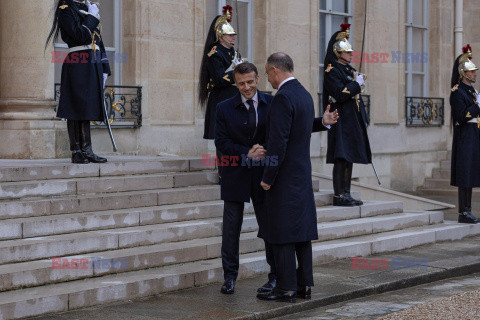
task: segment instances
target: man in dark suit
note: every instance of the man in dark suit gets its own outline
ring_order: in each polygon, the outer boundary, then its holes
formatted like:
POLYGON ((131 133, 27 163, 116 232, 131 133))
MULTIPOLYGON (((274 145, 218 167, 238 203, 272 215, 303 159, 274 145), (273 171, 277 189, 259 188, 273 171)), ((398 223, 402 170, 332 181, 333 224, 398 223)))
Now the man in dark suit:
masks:
MULTIPOLYGON (((235 96, 218 104, 216 109, 215 144, 218 150, 223 154, 220 165, 222 165, 221 198, 224 202, 224 206, 221 255, 225 281, 221 289, 222 293, 233 294, 239 267, 239 247, 240 233, 243 220, 244 204, 252 199, 255 213, 259 227, 258 237, 264 238, 264 191, 260 185, 263 169, 259 160, 265 157, 265 150, 263 146, 265 142, 265 123, 272 96, 258 91, 257 87, 259 78, 257 68, 252 63, 243 63, 234 68, 233 75, 239 91, 235 96)), ((270 266, 270 271, 267 283, 257 290, 259 292, 269 292, 276 286, 275 265, 271 245, 265 240, 266 256, 267 262, 270 266)))
MULTIPOLYGON (((277 286, 272 292, 257 295, 258 299, 296 302, 296 295, 309 300, 313 283, 312 252, 311 240, 318 239, 316 210, 313 191, 311 173, 310 146, 311 133, 314 128, 314 103, 310 94, 293 76, 294 65, 292 60, 286 53, 275 53, 269 57, 265 66, 269 81, 274 89, 278 89, 271 106, 267 124, 267 159, 276 159, 276 166, 272 160, 265 167, 261 184, 266 193, 265 205, 266 207, 265 240, 272 244, 276 263, 277 286), (296 271, 296 255, 298 260, 299 267, 296 271)), ((335 123, 337 119, 337 113, 329 113, 329 106, 322 119, 324 125, 330 125, 335 123)), ((327 130, 323 125, 321 129, 319 123, 320 119, 315 119, 315 130, 327 130)))

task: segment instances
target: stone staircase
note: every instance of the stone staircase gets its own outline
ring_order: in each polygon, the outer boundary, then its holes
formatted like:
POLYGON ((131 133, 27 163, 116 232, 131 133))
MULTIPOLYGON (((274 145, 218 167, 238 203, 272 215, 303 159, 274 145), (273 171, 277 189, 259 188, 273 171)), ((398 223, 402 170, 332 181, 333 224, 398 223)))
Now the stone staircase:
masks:
MULTIPOLYGON (((432 170, 432 178, 425 178, 424 186, 418 189, 417 192, 418 195, 427 196, 447 196, 456 197, 458 193, 458 188, 450 185, 451 165, 451 152, 448 152, 447 159, 440 161, 440 167, 432 170)), ((473 193, 472 197, 477 198, 480 194, 480 189, 476 188, 473 188, 473 193)))
MULTIPOLYGON (((111 158, 107 164, 73 165, 64 160, 48 161, 0 161, 0 319, 15 319, 141 297, 223 281, 220 254, 223 202, 219 199, 216 171, 201 166, 201 159, 171 158, 133 158, 111 158)), ((442 212, 404 212, 402 201, 369 201, 360 207, 345 208, 332 206, 332 191, 319 189, 319 180, 313 180, 317 207, 319 240, 313 243, 314 264, 337 259, 399 250, 431 242, 456 239, 480 233, 480 225, 462 225, 444 222, 442 212)), ((268 271, 262 241, 256 237, 257 225, 252 206, 247 204, 242 230, 240 279, 268 271)), ((353 197, 361 197, 357 191, 353 197)))

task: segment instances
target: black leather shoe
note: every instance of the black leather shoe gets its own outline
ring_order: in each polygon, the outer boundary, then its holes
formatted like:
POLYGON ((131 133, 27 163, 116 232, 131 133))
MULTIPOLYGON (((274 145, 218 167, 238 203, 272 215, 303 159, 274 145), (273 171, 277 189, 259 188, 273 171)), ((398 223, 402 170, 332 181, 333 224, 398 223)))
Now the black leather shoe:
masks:
POLYGON ((72 163, 81 164, 85 164, 89 163, 89 160, 84 156, 82 152, 78 150, 73 153, 72 154, 72 160, 71 158, 72 163))
POLYGON ((309 286, 304 286, 306 287, 301 287, 297 288, 297 296, 303 299, 311 299, 311 287, 309 286))
POLYGON ((89 162, 96 163, 106 163, 107 161, 107 159, 102 157, 100 157, 93 153, 85 153, 85 152, 83 153, 86 159, 88 159, 89 162))
POLYGON ((268 293, 259 293, 257 294, 257 298, 261 300, 273 301, 286 302, 296 302, 296 291, 282 290, 277 287, 268 293))
POLYGON ((355 206, 353 199, 351 200, 346 197, 342 194, 343 195, 334 195, 333 198, 333 206, 345 206, 349 207, 351 206, 355 206))
POLYGON ((257 289, 257 293, 268 293, 272 291, 276 286, 276 279, 272 279, 267 282, 261 287, 257 289))
POLYGON ((467 212, 460 213, 458 217, 458 222, 460 223, 464 223, 475 224, 479 222, 479 218, 478 220, 471 212, 465 211, 467 212))
POLYGON ((232 279, 228 279, 227 281, 226 279, 221 288, 221 293, 226 294, 232 294, 234 293, 235 285, 235 281, 232 279))
POLYGON ((346 192, 345 194, 344 192, 344 197, 349 200, 355 205, 353 206, 359 206, 363 205, 363 201, 354 199, 351 195, 351 194, 346 192))

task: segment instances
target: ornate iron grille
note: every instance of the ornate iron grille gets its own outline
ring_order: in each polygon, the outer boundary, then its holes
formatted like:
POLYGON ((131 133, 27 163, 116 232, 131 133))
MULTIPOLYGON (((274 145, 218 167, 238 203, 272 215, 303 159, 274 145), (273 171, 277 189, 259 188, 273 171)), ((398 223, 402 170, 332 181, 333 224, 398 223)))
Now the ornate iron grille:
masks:
MULTIPOLYGON (((138 128, 142 126, 142 87, 136 86, 107 86, 104 91, 104 97, 107 109, 109 120, 112 128, 138 128)), ((60 85, 58 82, 55 86, 55 100, 59 102, 60 94, 60 85)), ((93 122, 93 127, 106 128, 106 124, 102 123, 93 122)))
MULTIPOLYGON (((371 124, 370 123, 370 116, 371 102, 370 95, 363 95, 362 93, 361 97, 364 104, 367 117, 367 125, 371 124)), ((323 95, 322 93, 318 93, 318 97, 319 113, 321 115, 323 115, 324 110, 323 105, 323 95)))
POLYGON ((445 114, 444 109, 444 98, 419 97, 406 97, 406 127, 436 127, 444 125, 444 118, 445 114))

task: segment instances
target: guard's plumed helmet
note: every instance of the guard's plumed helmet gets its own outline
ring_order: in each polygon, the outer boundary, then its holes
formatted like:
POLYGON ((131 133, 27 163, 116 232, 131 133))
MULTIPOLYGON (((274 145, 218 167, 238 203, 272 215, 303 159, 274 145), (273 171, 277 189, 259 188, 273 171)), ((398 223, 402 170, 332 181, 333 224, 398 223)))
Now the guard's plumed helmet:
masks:
POLYGON ((333 46, 333 50, 336 56, 339 57, 342 51, 343 52, 353 52, 353 50, 352 46, 349 42, 348 39, 350 35, 350 24, 346 23, 345 23, 341 25, 341 31, 337 34, 336 39, 337 40, 333 46))
POLYGON ((464 72, 467 71, 471 71, 478 70, 478 69, 474 63, 470 60, 472 57, 472 52, 471 48, 469 44, 467 44, 463 49, 463 54, 460 56, 458 70, 461 76, 464 76, 464 72))
POLYGON ((215 24, 216 35, 217 37, 217 41, 225 35, 236 35, 236 33, 234 29, 230 24, 231 21, 232 7, 228 5, 223 7, 223 15, 219 16, 215 24))

